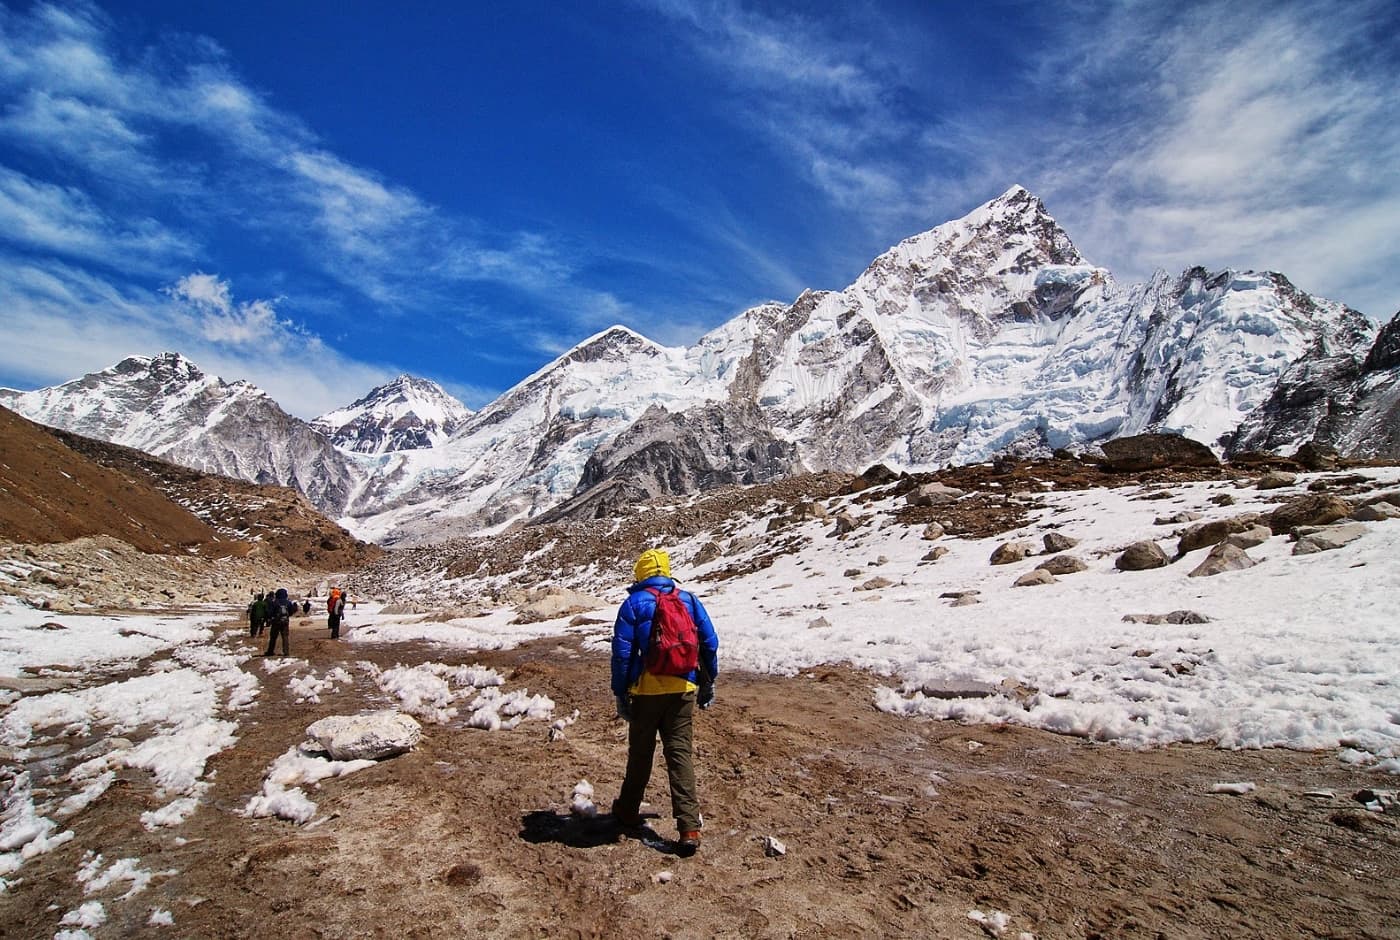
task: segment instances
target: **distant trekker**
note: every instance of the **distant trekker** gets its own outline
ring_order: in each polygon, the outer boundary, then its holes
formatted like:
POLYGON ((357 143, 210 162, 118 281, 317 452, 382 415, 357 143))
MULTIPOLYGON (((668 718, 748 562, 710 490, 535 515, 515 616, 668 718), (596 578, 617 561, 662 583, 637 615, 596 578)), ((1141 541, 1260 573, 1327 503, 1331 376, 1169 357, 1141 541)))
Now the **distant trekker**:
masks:
POLYGON ((266 616, 266 603, 264 593, 259 590, 247 610, 249 619, 250 637, 257 637, 263 629, 266 616))
POLYGON ((309 616, 309 612, 311 607, 311 602, 309 598, 304 599, 302 606, 302 612, 303 616, 309 616))
POLYGON ((640 555, 633 572, 635 580, 617 614, 612 642, 611 683, 619 717, 629 722, 627 768, 620 792, 611 809, 618 823, 628 828, 641 825, 640 807, 652 770, 656 739, 660 735, 669 780, 673 815, 679 832, 678 854, 689 856, 699 848, 702 823, 693 762, 693 722, 695 705, 707 709, 714 700, 718 639, 712 623, 698 597, 677 587, 671 576, 668 553, 651 548, 640 555))
POLYGON ((280 587, 269 605, 267 620, 270 627, 270 634, 268 647, 263 656, 269 656, 273 654, 279 633, 282 640, 282 657, 289 655, 289 635, 291 618, 298 606, 289 600, 287 590, 280 587))
POLYGON ((331 631, 331 639, 338 639, 345 606, 345 593, 338 587, 332 589, 327 603, 328 615, 328 626, 331 631))

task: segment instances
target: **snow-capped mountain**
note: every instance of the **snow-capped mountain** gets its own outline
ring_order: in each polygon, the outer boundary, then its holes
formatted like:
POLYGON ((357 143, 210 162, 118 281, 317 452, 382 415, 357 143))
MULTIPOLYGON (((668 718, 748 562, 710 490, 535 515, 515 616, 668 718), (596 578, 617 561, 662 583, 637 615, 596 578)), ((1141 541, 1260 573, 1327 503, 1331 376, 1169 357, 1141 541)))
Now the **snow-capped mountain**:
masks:
POLYGON ((438 446, 456 432, 472 416, 472 411, 434 382, 404 374, 387 384, 378 387, 350 405, 322 415, 312 421, 311 425, 325 435, 338 447, 352 452, 373 454, 438 446))
POLYGON ((900 469, 931 469, 1007 453, 1027 455, 1149 431, 1181 432, 1226 453, 1257 449, 1289 451, 1313 439, 1347 453, 1400 455, 1400 323, 1380 331, 1356 310, 1300 292, 1282 274, 1193 269, 1124 287, 1085 260, 1037 197, 1016 186, 966 216, 900 242, 842 291, 806 291, 792 302, 754 306, 684 349, 661 346, 620 325, 590 337, 476 413, 453 418, 435 386, 405 377, 318 421, 349 453, 337 452, 308 426, 293 423, 341 458, 274 477, 263 465, 281 466, 288 458, 269 453, 278 426, 227 415, 271 404, 251 386, 188 378, 161 383, 140 359, 56 389, 10 395, 15 409, 32 418, 146 449, 181 462, 255 479, 258 472, 299 487, 361 537, 380 542, 426 541, 550 514, 592 518, 649 495, 776 478, 805 470, 857 471, 879 461, 900 469))
POLYGON ((178 353, 169 352, 153 357, 130 357, 109 368, 58 386, 27 392, 0 390, 0 403, 35 421, 97 439, 131 447, 195 469, 256 482, 290 486, 304 493, 321 511, 337 515, 355 486, 356 472, 350 461, 309 425, 287 413, 263 391, 245 381, 228 382, 206 374, 178 353))

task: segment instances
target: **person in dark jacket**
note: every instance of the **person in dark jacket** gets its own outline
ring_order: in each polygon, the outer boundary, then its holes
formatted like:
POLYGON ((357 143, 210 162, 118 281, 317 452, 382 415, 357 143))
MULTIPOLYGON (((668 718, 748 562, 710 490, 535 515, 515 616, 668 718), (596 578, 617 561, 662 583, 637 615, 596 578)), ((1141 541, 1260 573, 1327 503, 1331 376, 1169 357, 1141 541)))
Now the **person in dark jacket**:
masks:
POLYGON ((640 556, 633 570, 635 580, 617 614, 612 642, 611 683, 619 718, 629 722, 627 767, 619 795, 611 806, 618 824, 629 827, 641 825, 640 806, 651 775, 656 739, 660 735, 670 786, 672 810, 680 837, 678 845, 679 854, 692 855, 699 847, 702 824, 693 760, 693 724, 695 707, 707 708, 714 702, 714 683, 718 670, 718 638, 708 614, 695 594, 680 590, 671 576, 668 553, 650 548, 640 556), (678 592, 695 623, 699 649, 697 668, 685 676, 653 675, 644 666, 658 599, 650 591, 678 592))
POLYGON ((272 656, 279 633, 281 637, 283 658, 289 654, 289 635, 291 618, 297 610, 297 605, 288 599, 288 591, 284 588, 279 588, 269 606, 267 620, 270 628, 269 645, 263 656, 272 656))
POLYGON ((257 637, 263 628, 266 614, 266 604, 263 592, 258 591, 248 608, 248 612, 250 631, 250 637, 257 637))

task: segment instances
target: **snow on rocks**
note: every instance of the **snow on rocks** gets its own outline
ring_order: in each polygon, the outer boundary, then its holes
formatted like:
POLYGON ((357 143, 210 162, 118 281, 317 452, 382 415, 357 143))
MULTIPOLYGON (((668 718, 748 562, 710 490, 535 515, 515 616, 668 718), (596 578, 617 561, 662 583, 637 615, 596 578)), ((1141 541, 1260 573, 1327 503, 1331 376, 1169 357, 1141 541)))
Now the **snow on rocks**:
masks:
POLYGON ((1239 782, 1219 782, 1212 784, 1208 791, 1214 794, 1243 795, 1253 792, 1257 789, 1256 784, 1250 781, 1243 781, 1239 782))
POLYGON ((580 780, 574 787, 571 795, 569 810, 571 815, 589 818, 597 816, 599 811, 594 801, 594 787, 586 780, 580 780))
POLYGON ((320 704, 320 693, 335 691, 338 685, 354 683, 353 676, 342 667, 338 666, 326 672, 324 676, 319 677, 312 673, 299 677, 295 677, 288 682, 288 688, 294 695, 297 704, 308 703, 320 704))
POLYGON ((364 715, 344 716, 335 715, 320 719, 308 727, 306 733, 316 747, 338 761, 379 760, 407 752, 418 744, 422 737, 421 725, 411 717, 393 710, 383 710, 364 715))
POLYGON ((1303 555, 1338 549, 1364 536, 1368 530, 1364 523, 1348 523, 1317 528, 1307 526, 1296 528, 1293 533, 1299 537, 1292 550, 1294 555, 1303 555))
POLYGON ((376 761, 367 759, 340 761, 304 753, 299 747, 292 747, 274 761, 267 771, 261 792, 249 799, 241 814, 250 818, 265 817, 278 817, 300 824, 308 823, 317 813, 317 804, 308 798, 302 786, 317 786, 322 779, 344 776, 376 765, 376 761))

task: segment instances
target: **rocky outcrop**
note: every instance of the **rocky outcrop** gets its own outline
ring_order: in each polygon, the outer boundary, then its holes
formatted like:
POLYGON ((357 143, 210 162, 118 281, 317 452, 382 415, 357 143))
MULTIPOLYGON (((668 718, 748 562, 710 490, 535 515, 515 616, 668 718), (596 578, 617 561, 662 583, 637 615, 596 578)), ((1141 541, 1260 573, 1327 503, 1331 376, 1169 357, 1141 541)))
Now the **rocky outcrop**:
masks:
POLYGON ((1101 446, 1104 456, 1103 465, 1112 472, 1140 472, 1166 468, 1219 467, 1219 460, 1207 445, 1179 435, 1169 434, 1141 434, 1104 441, 1101 446))
POLYGON ((1228 571, 1243 570, 1254 566, 1257 562, 1249 556, 1245 550, 1229 543, 1223 542, 1211 549, 1204 560, 1187 575, 1191 577, 1201 577, 1217 575, 1228 571))

